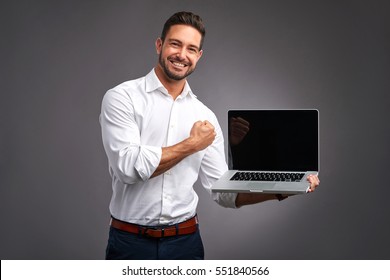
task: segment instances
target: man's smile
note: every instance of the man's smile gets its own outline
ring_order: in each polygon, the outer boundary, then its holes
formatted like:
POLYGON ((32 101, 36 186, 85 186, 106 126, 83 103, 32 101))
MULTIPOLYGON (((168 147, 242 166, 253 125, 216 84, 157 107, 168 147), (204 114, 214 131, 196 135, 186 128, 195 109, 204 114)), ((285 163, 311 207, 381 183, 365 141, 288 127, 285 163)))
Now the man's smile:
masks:
POLYGON ((171 64, 176 68, 184 68, 188 66, 188 64, 186 63, 181 62, 176 60, 170 59, 168 59, 171 64))
POLYGON ((171 62, 176 66, 181 67, 185 67, 185 65, 181 63, 177 62, 171 62))

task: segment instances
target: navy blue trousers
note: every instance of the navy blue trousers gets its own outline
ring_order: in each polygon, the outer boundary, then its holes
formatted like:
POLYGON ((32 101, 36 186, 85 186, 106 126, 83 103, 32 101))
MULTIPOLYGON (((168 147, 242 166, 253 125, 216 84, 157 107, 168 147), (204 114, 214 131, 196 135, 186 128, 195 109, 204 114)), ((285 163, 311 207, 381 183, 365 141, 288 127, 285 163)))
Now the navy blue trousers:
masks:
POLYGON ((109 236, 106 252, 106 260, 113 260, 115 259, 120 260, 172 260, 176 259, 189 260, 204 260, 204 249, 199 229, 193 234, 173 236, 172 237, 154 238, 126 232, 110 227, 109 236))

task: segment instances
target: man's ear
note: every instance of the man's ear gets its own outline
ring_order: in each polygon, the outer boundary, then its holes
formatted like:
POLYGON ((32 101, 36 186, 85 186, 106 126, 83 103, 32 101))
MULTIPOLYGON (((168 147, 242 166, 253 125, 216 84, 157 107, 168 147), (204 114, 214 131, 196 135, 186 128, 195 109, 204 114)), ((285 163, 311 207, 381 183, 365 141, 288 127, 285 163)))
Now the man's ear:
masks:
POLYGON ((155 43, 156 50, 157 54, 160 54, 162 49, 163 42, 161 38, 157 38, 156 42, 155 43))
POLYGON ((203 54, 203 50, 201 50, 199 51, 199 55, 198 59, 200 59, 203 54))
POLYGON ((197 63, 199 61, 203 54, 203 50, 200 50, 197 58, 197 63))

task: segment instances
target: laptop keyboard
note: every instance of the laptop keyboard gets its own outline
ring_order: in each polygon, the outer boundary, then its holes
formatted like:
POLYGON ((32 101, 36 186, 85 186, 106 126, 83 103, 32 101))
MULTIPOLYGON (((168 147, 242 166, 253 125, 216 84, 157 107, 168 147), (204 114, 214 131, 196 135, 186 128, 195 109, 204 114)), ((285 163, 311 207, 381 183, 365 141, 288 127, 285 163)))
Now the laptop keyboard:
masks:
POLYGON ((239 171, 234 174, 234 176, 229 180, 234 181, 274 181, 295 182, 300 182, 304 176, 305 173, 295 173, 263 172, 241 172, 239 171))

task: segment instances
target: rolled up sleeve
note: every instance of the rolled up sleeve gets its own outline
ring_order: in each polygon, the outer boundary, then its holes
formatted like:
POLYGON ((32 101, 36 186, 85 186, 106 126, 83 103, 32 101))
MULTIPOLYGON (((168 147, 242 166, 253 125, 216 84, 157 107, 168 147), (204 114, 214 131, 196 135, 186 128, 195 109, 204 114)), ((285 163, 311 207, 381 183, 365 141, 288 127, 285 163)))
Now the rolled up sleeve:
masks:
POLYGON ((134 109, 130 98, 125 94, 110 89, 105 95, 102 102, 101 112, 99 120, 101 124, 103 145, 108 158, 110 168, 116 177, 125 184, 132 184, 149 179, 160 163, 162 151, 161 147, 141 145, 140 140, 140 131, 134 113, 134 109))
POLYGON ((156 169, 160 162, 161 158, 162 151, 161 148, 157 147, 149 146, 140 146, 140 148, 138 156, 134 166, 135 170, 137 170, 138 174, 144 181, 148 179, 149 179, 156 169))

